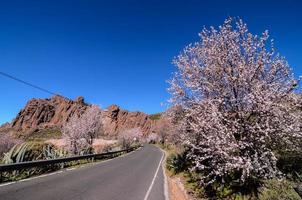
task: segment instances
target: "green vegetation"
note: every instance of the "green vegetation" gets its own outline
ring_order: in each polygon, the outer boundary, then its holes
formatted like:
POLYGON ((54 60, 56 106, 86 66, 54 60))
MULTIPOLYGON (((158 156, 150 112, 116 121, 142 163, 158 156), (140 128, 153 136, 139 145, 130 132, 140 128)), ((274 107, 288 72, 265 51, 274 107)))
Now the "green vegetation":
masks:
POLYGON ((53 159, 67 156, 66 152, 61 149, 56 149, 53 145, 39 142, 26 142, 24 143, 18 144, 12 147, 9 152, 5 153, 4 156, 2 163, 6 164, 17 163, 30 161, 39 160, 53 159))
POLYGON ((268 31, 264 31, 260 37, 249 32, 246 24, 239 18, 228 17, 220 27, 204 28, 200 34, 200 40, 193 44, 188 45, 172 62, 177 66, 177 70, 169 81, 170 85, 169 89, 171 96, 170 100, 171 106, 169 115, 176 128, 172 137, 171 143, 181 146, 187 151, 175 151, 175 154, 168 157, 167 166, 173 173, 184 174, 193 191, 198 191, 197 196, 213 199, 297 199, 297 195, 302 196, 301 188, 302 166, 301 97, 297 94, 301 92, 300 80, 294 76, 288 63, 275 49, 272 41, 270 41, 268 31), (294 190, 292 185, 296 185, 294 190))
POLYGON ((287 151, 285 152, 279 152, 278 155, 277 167, 279 168, 281 172, 285 174, 288 179, 295 181, 302 181, 302 180, 298 177, 302 175, 302 152, 292 151, 287 151))
MULTIPOLYGON (((18 144, 12 147, 9 152, 5 153, 2 162, 5 164, 17 163, 38 160, 42 160, 53 159, 67 156, 66 152, 60 149, 56 149, 53 145, 47 144, 40 142, 26 142, 24 143, 18 144)), ((2 174, 2 181, 12 181, 22 179, 34 175, 36 175, 55 170, 59 169, 64 167, 64 165, 60 164, 53 165, 41 168, 36 167, 34 168, 15 171, 10 172, 6 172, 2 174)))
POLYGON ((156 113, 154 114, 150 114, 149 117, 151 120, 159 120, 161 117, 162 113, 156 113))
POLYGON ((23 140, 24 138, 27 142, 28 141, 42 142, 49 139, 58 139, 62 137, 62 134, 60 130, 58 129, 44 129, 33 133, 28 136, 23 136, 23 140))
POLYGON ((185 152, 182 152, 178 154, 176 153, 172 153, 167 157, 166 164, 167 169, 171 171, 175 174, 185 171, 185 170, 187 167, 186 156, 185 152))
POLYGON ((302 200, 294 189, 294 185, 301 184, 302 179, 301 172, 301 154, 297 154, 297 152, 288 152, 280 154, 279 153, 278 166, 283 173, 285 173, 287 178, 263 180, 259 182, 251 179, 250 184, 251 188, 244 189, 244 188, 234 182, 229 182, 226 180, 225 184, 217 184, 211 187, 201 187, 199 177, 203 174, 194 172, 188 170, 188 165, 190 162, 186 157, 186 153, 185 149, 175 147, 175 145, 157 145, 165 150, 167 154, 166 167, 168 171, 168 175, 179 177, 186 182, 184 185, 187 191, 197 198, 207 199, 246 200, 302 200), (251 186, 254 184, 261 184, 254 187, 251 186))
MULTIPOLYGON (((57 148, 53 145, 42 142, 37 142, 29 141, 31 142, 26 142, 13 146, 4 156, 2 163, 5 164, 17 163, 31 161, 40 160, 44 160, 60 158, 67 157, 68 153, 62 149, 57 148)), ((37 167, 9 172, 3 172, 0 182, 14 181, 49 172, 58 170, 64 168, 73 167, 79 165, 90 163, 97 160, 91 159, 86 159, 82 160, 74 161, 64 163, 60 163, 41 167, 37 167)), ((113 144, 112 146, 109 145, 102 151, 105 152, 121 150, 121 146, 117 146, 117 144, 113 144)))
POLYGON ((281 180, 271 179, 273 180, 269 180, 265 181, 264 188, 263 186, 260 190, 260 194, 259 199, 262 200, 301 200, 301 199, 298 194, 297 194, 293 188, 293 183, 286 180, 281 180))

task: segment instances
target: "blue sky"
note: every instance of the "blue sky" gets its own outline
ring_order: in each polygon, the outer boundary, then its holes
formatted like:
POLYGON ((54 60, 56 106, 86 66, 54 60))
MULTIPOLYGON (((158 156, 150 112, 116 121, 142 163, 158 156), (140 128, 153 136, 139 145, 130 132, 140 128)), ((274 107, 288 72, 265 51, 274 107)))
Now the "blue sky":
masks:
MULTIPOLYGON (((298 1, 217 1, 213 0, 193 1, 151 1, 128 1, 124 0, 116 1, 83 1, 69 0, 15 1, 0 2, 0 71, 10 74, 22 79, 71 98, 78 96, 84 96, 87 102, 94 103, 106 107, 114 103, 124 108, 132 111, 137 110, 152 113, 163 111, 166 107, 161 106, 169 97, 166 80, 170 77, 175 68, 171 64, 172 59, 188 44, 198 40, 198 33, 204 27, 221 25, 227 16, 239 16, 247 23, 251 32, 259 34, 267 28, 275 41, 275 45, 280 53, 285 56, 297 76, 302 74, 302 4, 298 1)), ((11 120, 26 103, 30 98, 44 98, 50 95, 0 76, 0 124, 11 120)))

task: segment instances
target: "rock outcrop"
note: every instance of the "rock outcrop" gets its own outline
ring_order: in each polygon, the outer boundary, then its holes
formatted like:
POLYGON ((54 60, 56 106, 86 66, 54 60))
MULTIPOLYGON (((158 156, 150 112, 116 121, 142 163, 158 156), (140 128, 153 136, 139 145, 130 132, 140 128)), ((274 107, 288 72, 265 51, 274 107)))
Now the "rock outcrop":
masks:
MULTIPOLYGON (((61 96, 57 95, 50 98, 44 99, 33 99, 29 101, 23 109, 19 112, 14 120, 10 124, 6 124, 4 128, 10 127, 11 130, 18 132, 18 135, 23 134, 29 135, 35 132, 46 129, 60 128, 65 123, 74 115, 81 115, 89 105, 85 103, 83 97, 79 97, 74 100, 67 99, 61 96)), ((115 136, 125 130, 140 127, 144 135, 147 135, 156 129, 157 120, 150 118, 150 116, 142 112, 131 112, 122 109, 116 105, 113 105, 104 110, 102 119, 104 126, 104 131, 107 136, 115 136)))
POLYGON ((17 131, 26 132, 32 132, 36 131, 40 129, 49 128, 60 127, 63 123, 67 122, 69 118, 75 114, 79 115, 83 113, 88 105, 84 103, 83 97, 79 97, 75 100, 70 100, 58 95, 57 95, 47 99, 34 99, 30 100, 22 110, 18 113, 16 117, 11 123, 11 128, 17 131))
POLYGON ((110 105, 105 111, 104 109, 103 121, 105 133, 109 135, 115 135, 125 130, 134 128, 139 127, 140 127, 144 135, 148 135, 153 129, 154 126, 155 128, 155 121, 150 119, 148 115, 142 112, 131 112, 122 109, 116 105, 110 105))

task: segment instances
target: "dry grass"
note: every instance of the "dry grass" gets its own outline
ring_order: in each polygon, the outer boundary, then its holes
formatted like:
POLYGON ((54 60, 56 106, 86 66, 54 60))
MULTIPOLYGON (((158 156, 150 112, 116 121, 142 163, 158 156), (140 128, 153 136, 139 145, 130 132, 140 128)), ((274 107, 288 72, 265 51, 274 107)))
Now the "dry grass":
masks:
MULTIPOLYGON (((117 143, 117 140, 109 140, 99 139, 95 139, 93 143, 93 147, 96 153, 101 153, 107 147, 111 145, 113 145, 117 143)), ((66 147, 66 141, 63 139, 49 139, 44 142, 52 144, 59 148, 64 148, 65 145, 66 147)))
POLYGON ((112 146, 118 142, 117 140, 108 140, 100 139, 96 139, 95 141, 94 139, 93 146, 93 147, 96 153, 102 153, 108 146, 112 146))
POLYGON ((53 144, 55 146, 59 148, 63 148, 65 146, 66 142, 64 139, 49 139, 44 142, 46 143, 53 144))

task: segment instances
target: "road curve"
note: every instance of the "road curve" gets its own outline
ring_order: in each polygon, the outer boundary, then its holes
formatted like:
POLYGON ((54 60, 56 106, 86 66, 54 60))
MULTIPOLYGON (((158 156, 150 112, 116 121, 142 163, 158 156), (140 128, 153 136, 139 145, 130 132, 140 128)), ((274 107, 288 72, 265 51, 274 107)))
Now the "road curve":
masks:
POLYGON ((127 155, 104 162, 97 163, 72 170, 47 176, 14 183, 7 185, 0 185, 0 200, 87 200, 165 200, 164 189, 164 178, 161 163, 163 155, 160 149, 150 145, 145 145, 144 147, 127 155))

